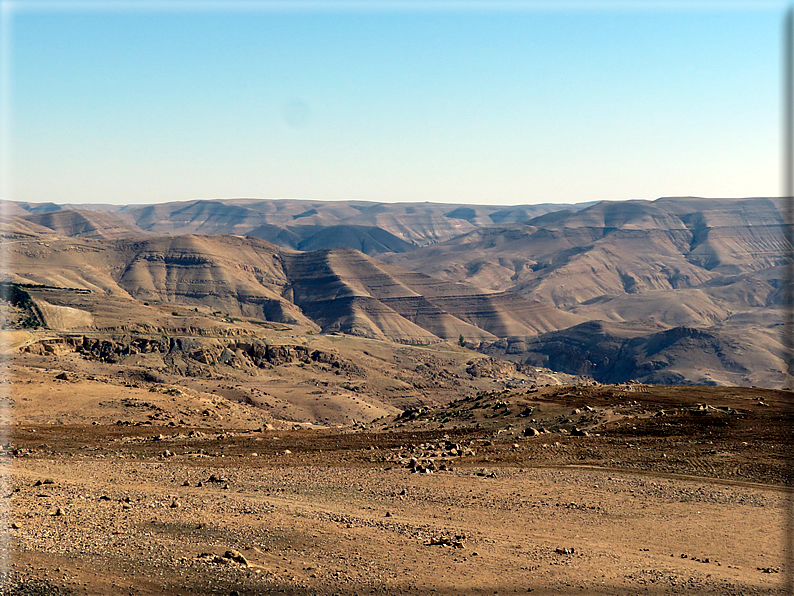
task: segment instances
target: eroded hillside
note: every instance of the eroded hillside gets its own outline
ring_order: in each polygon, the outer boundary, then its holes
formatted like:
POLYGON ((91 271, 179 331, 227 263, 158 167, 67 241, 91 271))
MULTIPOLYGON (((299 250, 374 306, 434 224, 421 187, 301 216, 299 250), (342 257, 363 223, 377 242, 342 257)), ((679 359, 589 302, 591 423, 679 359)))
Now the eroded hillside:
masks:
MULTIPOLYGON (((77 239, 20 238, 7 246, 11 282, 90 292, 91 299, 63 289, 57 299, 53 292, 38 299, 49 304, 88 311, 106 309, 102 301, 109 297, 137 303, 187 306, 210 312, 304 326, 311 329, 412 343, 430 343, 445 340, 457 340, 461 335, 476 343, 506 334, 517 335, 564 328, 583 319, 514 295, 488 294, 470 285, 447 282, 384 264, 351 249, 299 252, 282 249, 262 240, 233 236, 185 236, 135 240, 102 241, 77 239)), ((111 323, 96 323, 103 328, 113 327, 111 323)))
POLYGON ((781 341, 784 270, 783 218, 776 198, 722 199, 670 198, 653 201, 604 202, 589 206, 542 205, 505 208, 457 205, 245 200, 197 201, 125 208, 98 206, 76 212, 58 205, 6 204, 4 223, 9 281, 39 288, 25 320, 46 328, 77 331, 169 327, 168 317, 179 310, 292 326, 311 332, 339 333, 411 344, 463 341, 469 347, 529 366, 546 366, 571 374, 590 374, 603 383, 624 381, 791 386, 784 372, 786 355, 781 341), (277 242, 280 246, 242 234, 255 233, 277 242), (209 235, 228 231, 239 235, 209 235))

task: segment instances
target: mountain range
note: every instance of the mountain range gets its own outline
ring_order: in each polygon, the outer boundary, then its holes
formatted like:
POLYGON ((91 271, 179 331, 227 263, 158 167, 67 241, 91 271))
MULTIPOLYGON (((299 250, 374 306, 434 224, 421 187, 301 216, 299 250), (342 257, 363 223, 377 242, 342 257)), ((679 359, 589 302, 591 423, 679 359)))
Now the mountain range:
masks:
POLYGON ((108 234, 112 237, 129 237, 143 235, 229 234, 256 236, 284 247, 312 250, 345 246, 370 254, 405 251, 413 247, 444 241, 482 226, 517 222, 564 208, 576 210, 587 204, 569 205, 540 204, 514 207, 428 203, 383 203, 360 201, 317 201, 295 200, 222 199, 218 200, 197 200, 138 206, 94 205, 58 205, 50 203, 5 202, 5 213, 68 236, 87 237, 108 234))
MULTIPOLYGON (((588 204, 505 207, 460 205, 239 199, 122 207, 5 203, 3 213, 8 283, 74 289, 114 299, 218 310, 230 315, 304 326, 323 333, 335 333, 408 343, 464 340, 468 346, 497 357, 592 377, 603 382, 639 381, 662 383, 787 386, 781 332, 786 244, 781 200, 773 198, 711 199, 683 197, 588 204)), ((82 310, 62 292, 55 307, 82 310)), ((113 326, 92 314, 92 326, 113 326)))

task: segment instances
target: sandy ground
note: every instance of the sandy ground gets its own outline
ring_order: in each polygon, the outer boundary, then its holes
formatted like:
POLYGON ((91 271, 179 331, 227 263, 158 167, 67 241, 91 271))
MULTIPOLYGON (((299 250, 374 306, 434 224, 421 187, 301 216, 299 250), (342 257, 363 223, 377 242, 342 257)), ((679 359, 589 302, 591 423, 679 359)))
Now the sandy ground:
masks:
POLYGON ((20 355, 11 364, 12 377, 0 384, 0 552, 8 569, 0 577, 1 596, 82 595, 202 595, 515 594, 780 594, 784 574, 783 529, 793 393, 749 388, 560 384, 559 379, 517 378, 515 370, 484 370, 466 381, 466 353, 371 344, 360 359, 340 340, 322 338, 327 348, 365 372, 336 375, 326 364, 291 362, 258 371, 215 367, 198 376, 126 363, 96 362, 67 351, 20 355), (387 373, 397 362, 412 390, 399 415, 385 416, 387 373), (366 421, 339 427, 326 421, 338 409, 337 419, 366 421), (448 396, 411 405, 423 392, 448 396), (364 379, 368 390, 343 389, 364 379), (276 396, 275 386, 295 388, 276 396))
MULTIPOLYGON (((217 457, 221 439, 206 434, 181 443, 153 436, 104 435, 103 427, 86 430, 52 426, 37 446, 30 432, 18 441, 17 454, 3 457, 7 480, 0 496, 9 514, 3 522, 4 554, 12 567, 3 594, 387 594, 691 594, 781 594, 784 488, 763 484, 575 466, 492 465, 481 456, 448 459, 453 470, 420 475, 401 465, 418 437, 391 435, 389 444, 373 444, 372 435, 324 434, 324 452, 308 432, 251 434, 236 442, 237 452, 217 457), (91 445, 80 445, 90 431, 94 433, 91 445), (273 450, 283 440, 285 449, 273 450)), ((492 445, 489 454, 512 446, 492 445)))

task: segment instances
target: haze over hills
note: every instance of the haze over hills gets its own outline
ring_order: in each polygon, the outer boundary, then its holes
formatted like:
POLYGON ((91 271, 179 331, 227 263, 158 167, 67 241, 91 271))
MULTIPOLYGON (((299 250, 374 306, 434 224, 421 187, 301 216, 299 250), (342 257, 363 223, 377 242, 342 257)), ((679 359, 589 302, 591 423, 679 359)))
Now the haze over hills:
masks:
POLYGON ((562 307, 568 307, 602 297, 696 287, 723 277, 768 269, 781 264, 784 258, 781 211, 773 199, 683 199, 648 201, 602 202, 577 212, 560 211, 508 226, 481 228, 432 247, 426 247, 407 255, 389 257, 388 261, 451 280, 471 282, 481 287, 532 294, 542 301, 562 307))
POLYGON ((282 227, 270 224, 266 224, 249 231, 247 235, 263 239, 283 247, 303 251, 320 250, 328 248, 347 247, 356 249, 365 254, 372 255, 391 252, 404 252, 415 249, 416 245, 408 242, 378 227, 346 225, 316 226, 288 226, 282 227))
POLYGON ((537 338, 513 338, 509 343, 498 342, 488 351, 534 362, 545 362, 566 371, 592 374, 601 381, 623 379, 631 370, 634 377, 650 382, 686 382, 732 384, 785 384, 780 335, 785 249, 780 201, 766 198, 732 199, 663 198, 656 201, 603 202, 575 212, 561 211, 537 217, 522 224, 478 229, 448 241, 405 254, 384 256, 387 261, 449 280, 469 282, 487 289, 515 292, 594 321, 604 321, 596 328, 587 325, 537 338))
POLYGON ((147 236, 149 234, 137 226, 128 222, 112 213, 100 211, 80 210, 56 210, 27 215, 21 219, 45 228, 45 232, 51 231, 58 235, 71 237, 104 239, 147 236))
POLYGON ((487 205, 462 205, 435 203, 384 203, 361 201, 268 200, 261 199, 214 199, 163 203, 143 206, 67 205, 21 203, 7 203, 13 212, 9 215, 27 216, 75 209, 112 212, 129 226, 157 235, 220 234, 253 235, 286 247, 297 248, 302 243, 310 250, 347 246, 372 254, 379 252, 389 252, 446 240, 481 226, 523 221, 535 216, 565 208, 575 210, 587 204, 569 205, 540 204, 510 207, 487 205), (352 238, 352 244, 339 244, 346 241, 344 229, 332 233, 330 238, 321 235, 311 238, 312 234, 334 226, 355 226, 348 229, 358 236, 368 236, 367 240, 352 238))
POLYGON ((462 335, 470 346, 499 357, 574 374, 588 374, 599 380, 782 386, 787 385, 780 335, 784 255, 783 220, 778 199, 700 199, 687 197, 577 205, 502 207, 352 202, 234 200, 189 202, 76 211, 52 205, 11 204, 5 216, 12 281, 88 290, 122 299, 216 309, 232 315, 305 326, 313 330, 412 343, 455 341, 462 335))

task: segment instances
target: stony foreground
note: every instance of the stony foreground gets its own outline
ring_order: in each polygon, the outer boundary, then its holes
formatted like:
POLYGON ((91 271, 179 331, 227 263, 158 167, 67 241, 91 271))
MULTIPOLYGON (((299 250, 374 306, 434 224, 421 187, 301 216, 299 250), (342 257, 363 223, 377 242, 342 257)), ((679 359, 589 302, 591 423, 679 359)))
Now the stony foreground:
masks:
MULTIPOLYGON (((468 456, 443 458, 452 470, 414 474, 409 467, 411 453, 445 449, 444 442, 418 444, 418 437, 391 435, 388 442, 374 445, 369 435, 324 435, 325 450, 302 450, 300 436, 316 447, 309 433, 253 433, 227 455, 218 441, 168 443, 154 435, 124 442, 116 434, 83 446, 75 429, 50 427, 40 444, 3 458, 8 480, 0 495, 8 515, 2 522, 5 555, 11 567, 2 594, 190 595, 205 594, 532 594, 779 594, 783 568, 783 507, 787 494, 780 486, 661 473, 545 463, 540 467, 515 455, 507 465, 500 453, 516 453, 517 445, 462 437, 468 456), (281 440, 286 446, 279 452, 270 448, 281 440)), ((103 436, 103 427, 94 428, 95 438, 103 436)))

